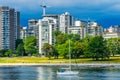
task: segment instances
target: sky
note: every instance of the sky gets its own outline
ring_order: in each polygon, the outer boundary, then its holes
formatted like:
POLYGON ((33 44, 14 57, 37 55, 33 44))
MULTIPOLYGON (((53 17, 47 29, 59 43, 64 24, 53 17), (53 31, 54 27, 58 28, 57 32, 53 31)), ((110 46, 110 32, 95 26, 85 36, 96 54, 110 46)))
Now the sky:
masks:
POLYGON ((0 6, 9 6, 10 8, 14 8, 17 10, 15 11, 20 11, 21 15, 21 26, 27 26, 29 18, 30 19, 38 19, 42 18, 42 8, 39 6, 42 4, 47 4, 45 5, 49 6, 46 10, 46 14, 62 14, 66 12, 68 12, 76 19, 86 20, 90 19, 91 21, 95 21, 102 25, 103 27, 107 27, 116 25, 120 25, 120 0, 0 0, 0 6))

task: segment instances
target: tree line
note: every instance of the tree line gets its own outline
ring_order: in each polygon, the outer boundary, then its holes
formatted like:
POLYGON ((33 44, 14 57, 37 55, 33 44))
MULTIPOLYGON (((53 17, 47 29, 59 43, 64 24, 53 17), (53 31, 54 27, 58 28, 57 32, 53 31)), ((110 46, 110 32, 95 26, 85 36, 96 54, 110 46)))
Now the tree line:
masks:
POLYGON ((37 40, 34 36, 30 36, 25 39, 26 40, 21 39, 17 39, 16 42, 16 47, 15 51, 14 51, 10 49, 4 49, 0 50, 0 57, 12 57, 17 56, 15 57, 20 56, 30 56, 34 55, 34 56, 38 55, 38 49, 36 48, 37 40))
MULTIPOLYGON (((55 39, 54 45, 50 45, 49 43, 45 43, 42 48, 43 53, 39 53, 41 54, 45 54, 43 55, 46 56, 50 58, 52 57, 57 58, 60 56, 64 58, 68 58, 69 54, 69 50, 70 48, 70 53, 72 58, 78 58, 83 57, 92 58, 94 60, 100 60, 109 59, 110 56, 115 56, 117 53, 119 56, 120 52, 120 38, 115 38, 105 39, 101 36, 90 36, 86 35, 86 37, 82 39, 81 39, 79 34, 64 34, 59 31, 55 31, 54 30, 53 35, 55 39)), ((9 49, 5 50, 7 49, 0 50, 0 56, 2 57, 21 56, 39 56, 39 55, 37 47, 37 39, 33 36, 29 36, 24 40, 20 39, 16 40, 16 49, 17 50, 13 51, 9 49)))
POLYGON ((109 59, 110 56, 114 56, 118 54, 119 56, 120 52, 120 38, 113 38, 105 39, 101 36, 90 36, 86 35, 86 37, 82 39, 81 39, 79 34, 64 34, 59 31, 55 31, 53 34, 55 38, 55 44, 53 45, 48 44, 50 43, 45 43, 42 49, 49 58, 53 57, 58 58, 58 56, 62 56, 64 58, 68 58, 69 54, 69 47, 70 49, 70 53, 72 58, 78 58, 83 57, 92 58, 94 60, 102 60, 109 59))

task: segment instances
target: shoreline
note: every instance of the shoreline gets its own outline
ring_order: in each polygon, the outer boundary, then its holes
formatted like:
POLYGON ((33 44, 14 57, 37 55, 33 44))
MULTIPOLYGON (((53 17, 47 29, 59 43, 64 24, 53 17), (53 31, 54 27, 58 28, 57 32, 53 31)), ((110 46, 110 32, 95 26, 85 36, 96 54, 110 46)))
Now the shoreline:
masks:
MULTIPOLYGON (((0 67, 16 67, 23 66, 36 67, 53 67, 51 66, 60 67, 64 67, 69 66, 69 64, 63 63, 59 64, 45 63, 0 63, 0 67)), ((93 64, 95 63, 80 63, 76 64, 71 64, 71 66, 76 67, 104 67, 102 68, 107 67, 120 67, 120 64, 119 64, 115 63, 117 64, 113 63, 108 63, 110 64, 106 63, 102 64, 97 63, 93 64)))

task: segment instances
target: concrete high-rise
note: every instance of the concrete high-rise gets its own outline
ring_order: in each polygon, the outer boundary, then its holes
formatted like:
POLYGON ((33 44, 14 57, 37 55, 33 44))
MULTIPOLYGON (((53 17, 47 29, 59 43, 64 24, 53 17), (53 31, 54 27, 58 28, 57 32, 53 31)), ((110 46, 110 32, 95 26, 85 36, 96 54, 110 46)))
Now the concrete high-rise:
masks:
POLYGON ((90 36, 102 36, 102 26, 100 25, 96 22, 89 22, 88 25, 87 29, 88 27, 87 32, 87 34, 90 36))
POLYGON ((55 18, 47 17, 42 18, 44 19, 39 20, 38 24, 39 26, 39 53, 42 54, 44 53, 42 50, 43 45, 46 43, 48 43, 52 45, 53 43, 54 45, 54 36, 52 35, 53 33, 57 28, 56 29, 57 25, 57 20, 55 18))
POLYGON ((69 33, 75 34, 79 34, 81 39, 85 38, 86 37, 87 29, 87 22, 82 20, 76 20, 75 23, 75 25, 69 28, 69 33))
POLYGON ((15 43, 16 39, 20 38, 20 12, 15 11, 15 9, 14 8, 10 8, 7 6, 1 6, 0 9, 0 49, 8 49, 15 50, 15 43))
POLYGON ((28 22, 28 36, 35 36, 38 40, 39 27, 37 26, 38 20, 34 19, 30 19, 28 22))
POLYGON ((20 30, 20 39, 24 39, 23 40, 27 38, 28 36, 28 30, 26 26, 25 27, 21 27, 20 30))
POLYGON ((68 33, 68 28, 73 26, 73 21, 74 23, 73 18, 70 14, 71 13, 65 12, 65 13, 60 15, 60 19, 59 30, 63 33, 68 33))
POLYGON ((80 34, 81 39, 85 38, 87 36, 85 35, 94 36, 102 36, 102 26, 100 25, 96 22, 89 22, 81 20, 76 20, 75 22, 75 26, 69 28, 69 32, 73 34, 80 34))
POLYGON ((56 14, 47 14, 42 17, 44 18, 52 18, 57 20, 57 24, 56 22, 57 26, 56 24, 56 30, 59 30, 60 20, 60 15, 56 14))

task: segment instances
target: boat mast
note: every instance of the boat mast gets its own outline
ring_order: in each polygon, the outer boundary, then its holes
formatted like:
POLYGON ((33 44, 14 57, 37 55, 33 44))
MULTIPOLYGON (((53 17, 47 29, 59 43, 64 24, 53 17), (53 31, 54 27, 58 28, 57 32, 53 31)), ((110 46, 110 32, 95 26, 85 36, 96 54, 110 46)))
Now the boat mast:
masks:
POLYGON ((71 59, 70 48, 70 38, 69 41, 69 67, 71 71, 71 59))
MULTIPOLYGON (((71 72, 71 56, 70 51, 71 53, 70 48, 70 38, 69 41, 69 68, 71 72)), ((69 35, 69 31, 68 29, 68 33, 69 35)))

